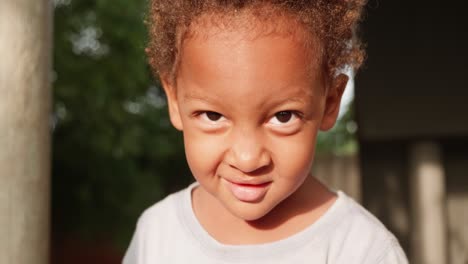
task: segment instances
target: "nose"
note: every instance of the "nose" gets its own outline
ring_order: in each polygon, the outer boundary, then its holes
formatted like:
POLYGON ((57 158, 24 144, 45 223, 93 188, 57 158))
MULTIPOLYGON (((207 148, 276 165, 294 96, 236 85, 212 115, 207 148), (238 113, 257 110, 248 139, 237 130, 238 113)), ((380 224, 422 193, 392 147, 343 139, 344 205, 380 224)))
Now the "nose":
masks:
POLYGON ((235 168, 245 173, 251 173, 259 170, 259 169, 267 167, 271 162, 271 157, 269 153, 265 148, 262 137, 258 135, 255 131, 249 132, 244 130, 233 135, 230 148, 226 156, 226 161, 230 166, 235 168))

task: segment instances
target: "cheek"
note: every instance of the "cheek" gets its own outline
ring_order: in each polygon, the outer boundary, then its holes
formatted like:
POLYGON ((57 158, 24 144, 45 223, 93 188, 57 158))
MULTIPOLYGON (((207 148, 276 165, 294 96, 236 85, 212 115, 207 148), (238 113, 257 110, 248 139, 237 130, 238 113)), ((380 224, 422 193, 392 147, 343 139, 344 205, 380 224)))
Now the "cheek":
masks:
POLYGON ((223 152, 222 147, 222 139, 212 135, 205 135, 200 133, 192 132, 188 130, 184 130, 184 139, 185 151, 188 164, 192 172, 197 179, 201 176, 206 175, 211 175, 216 173, 217 168, 222 160, 222 156, 223 152))
POLYGON ((314 156, 315 148, 315 143, 316 133, 314 129, 310 131, 303 131, 306 133, 301 133, 290 138, 287 141, 279 140, 273 144, 275 147, 275 161, 278 172, 283 178, 285 180, 299 181, 305 178, 310 170, 314 156))

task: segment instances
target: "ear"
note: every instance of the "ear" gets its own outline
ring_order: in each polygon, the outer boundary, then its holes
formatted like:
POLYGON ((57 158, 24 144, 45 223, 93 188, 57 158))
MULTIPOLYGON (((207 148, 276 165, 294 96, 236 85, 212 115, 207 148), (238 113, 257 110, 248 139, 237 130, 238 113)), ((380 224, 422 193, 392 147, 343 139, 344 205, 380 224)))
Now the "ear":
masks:
POLYGON ((340 107, 341 99, 346 86, 349 79, 347 75, 341 74, 334 78, 330 86, 328 87, 327 92, 324 113, 321 123, 320 130, 327 131, 333 127, 337 119, 340 107))
POLYGON ((182 131, 183 127, 181 117, 180 115, 178 102, 177 95, 175 87, 168 77, 169 76, 160 76, 160 79, 167 98, 168 108, 169 112, 170 120, 173 126, 178 130, 182 131))

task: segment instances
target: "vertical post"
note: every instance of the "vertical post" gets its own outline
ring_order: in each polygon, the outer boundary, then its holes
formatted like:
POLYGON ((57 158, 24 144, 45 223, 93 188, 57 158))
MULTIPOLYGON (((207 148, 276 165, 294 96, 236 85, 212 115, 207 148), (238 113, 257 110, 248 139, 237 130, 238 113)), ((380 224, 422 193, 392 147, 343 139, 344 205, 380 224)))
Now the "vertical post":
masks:
POLYGON ((0 263, 13 263, 24 264, 33 263, 42 264, 49 263, 50 175, 50 116, 51 93, 50 88, 52 29, 52 5, 50 0, 0 0, 0 7, 0 263))
POLYGON ((445 178, 443 166, 441 158, 441 151, 438 144, 431 142, 422 142, 411 145, 410 154, 410 164, 411 168, 410 179, 412 214, 412 222, 411 255, 415 264, 442 264, 447 263, 447 232, 446 211, 445 188, 445 178))

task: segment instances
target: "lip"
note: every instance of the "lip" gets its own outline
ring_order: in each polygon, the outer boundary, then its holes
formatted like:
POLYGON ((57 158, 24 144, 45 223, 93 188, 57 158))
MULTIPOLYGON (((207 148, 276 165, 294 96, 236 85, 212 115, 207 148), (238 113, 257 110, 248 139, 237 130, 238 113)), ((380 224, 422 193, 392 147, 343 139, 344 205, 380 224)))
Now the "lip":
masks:
POLYGON ((236 182, 225 180, 228 188, 233 196, 239 200, 243 202, 253 203, 261 201, 265 196, 272 182, 271 181, 267 182, 251 183, 253 182, 236 182))

